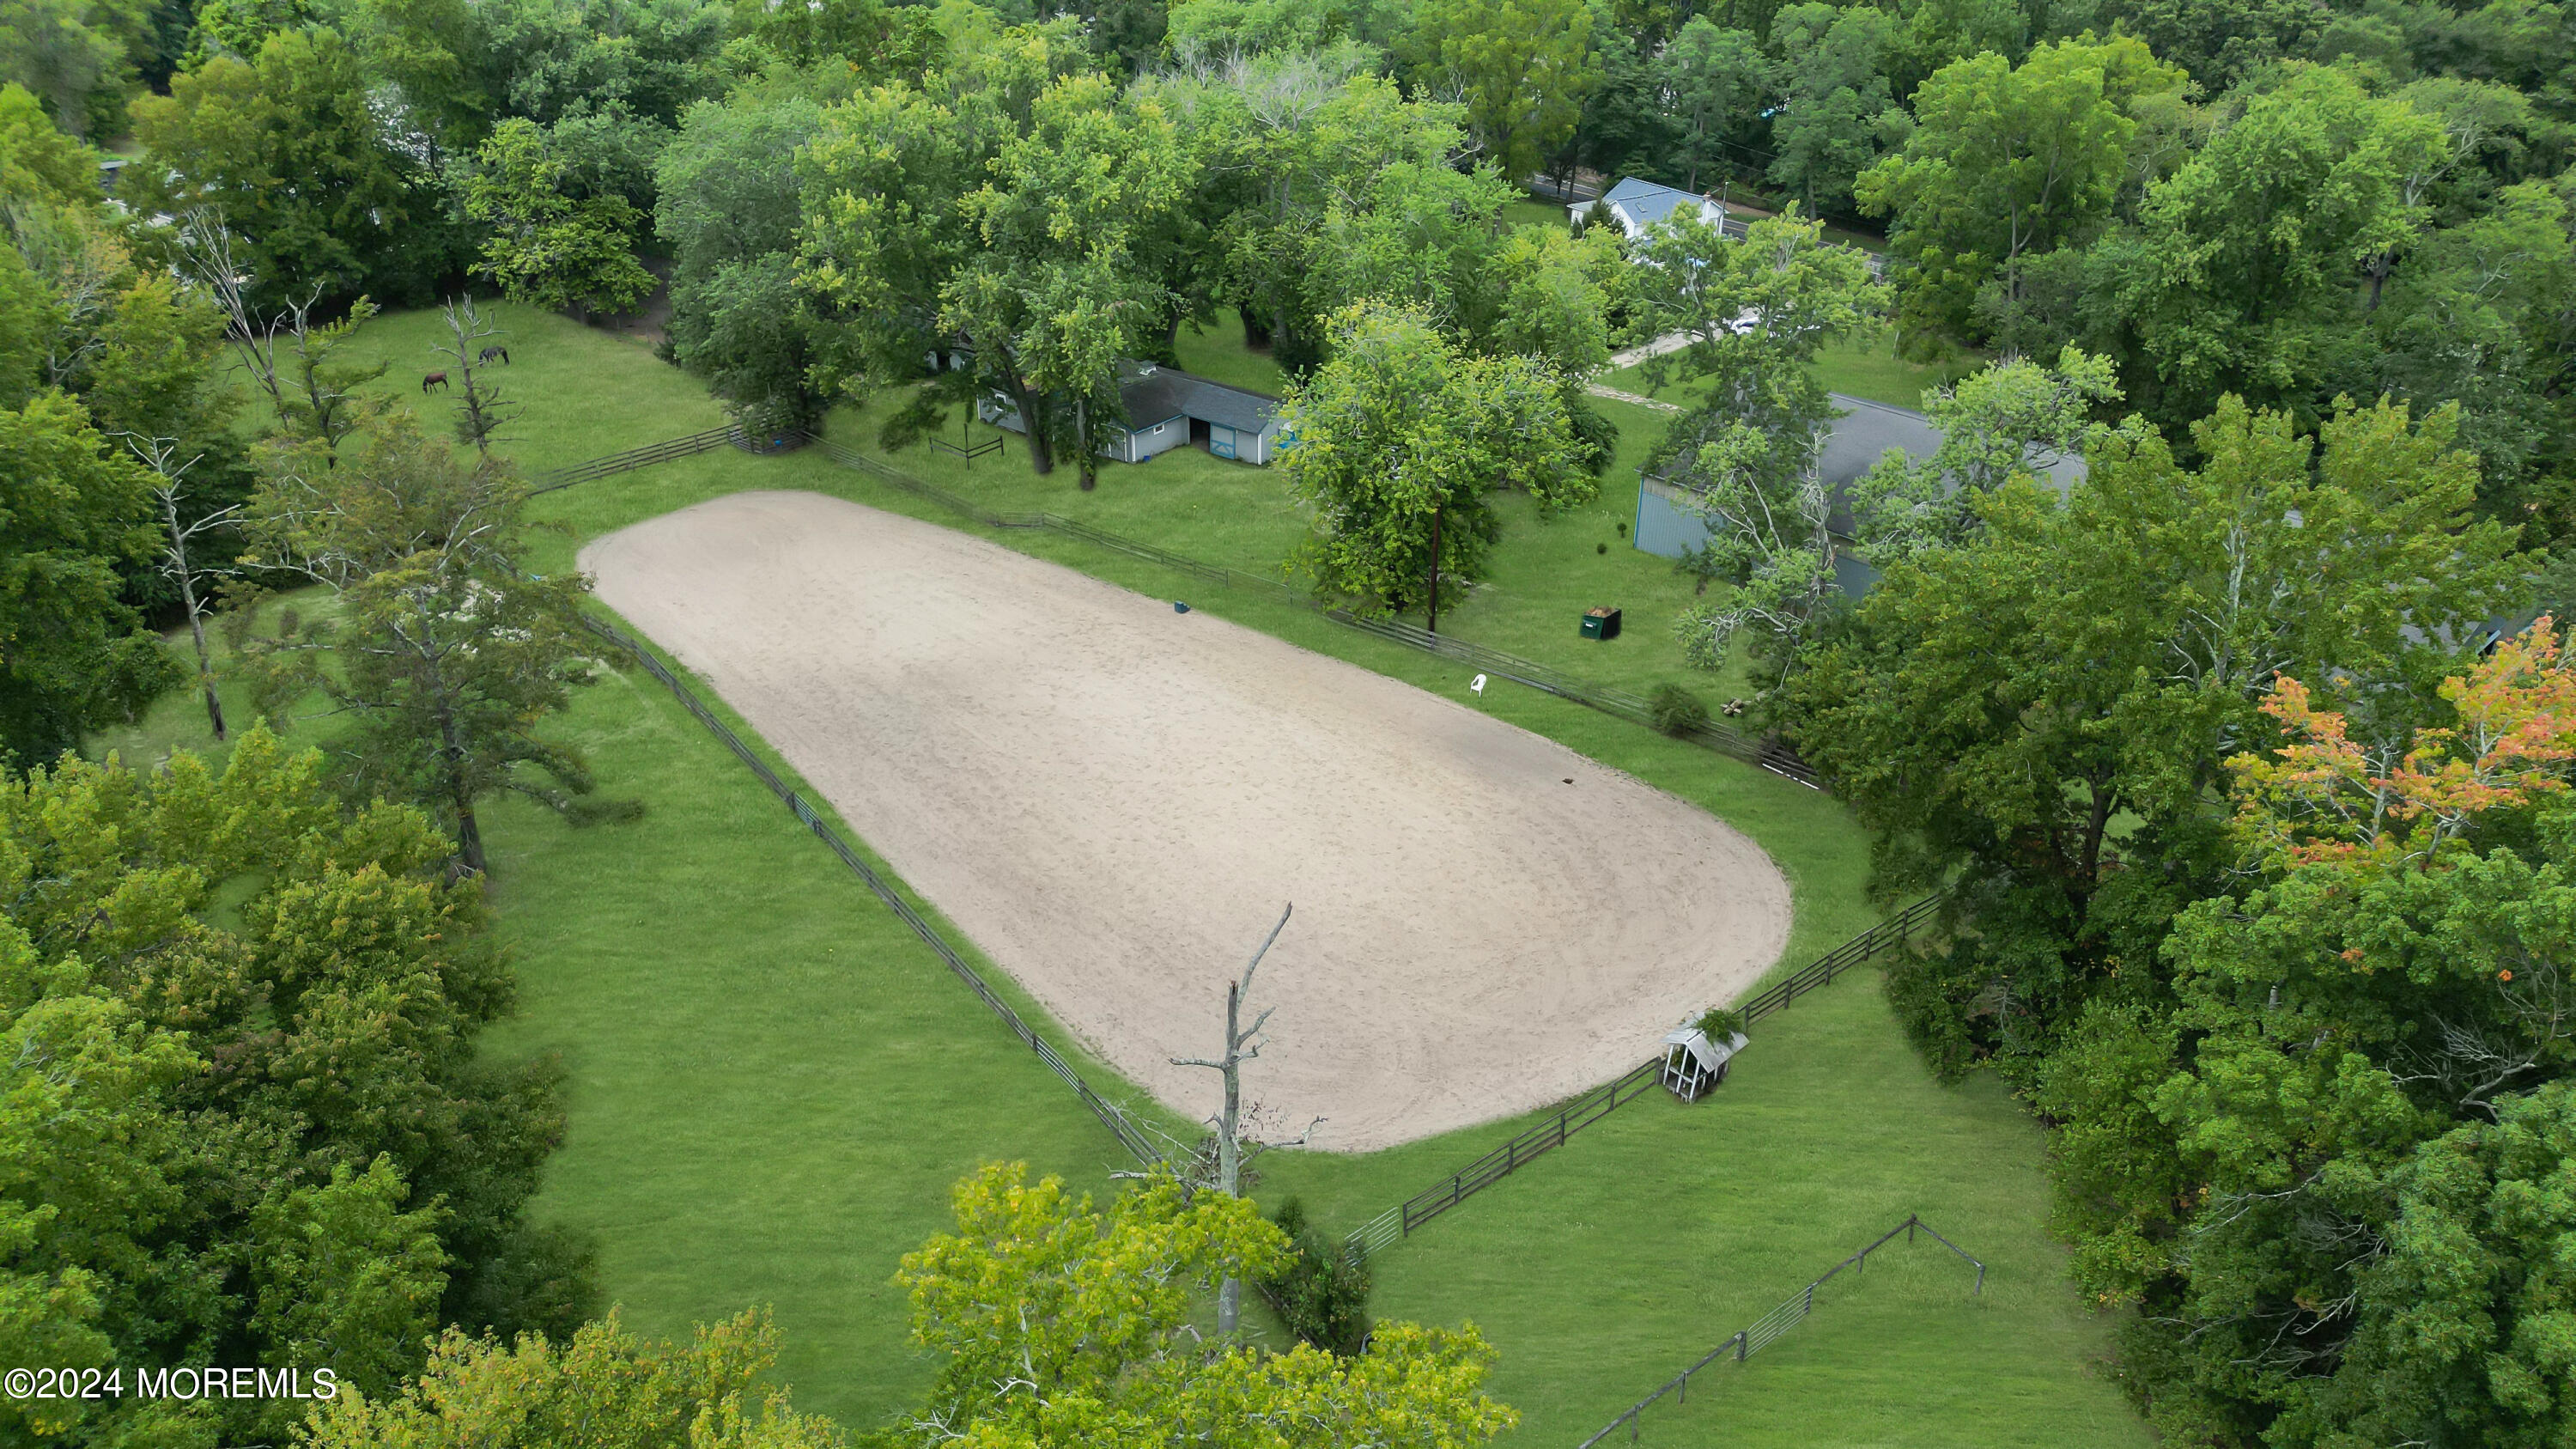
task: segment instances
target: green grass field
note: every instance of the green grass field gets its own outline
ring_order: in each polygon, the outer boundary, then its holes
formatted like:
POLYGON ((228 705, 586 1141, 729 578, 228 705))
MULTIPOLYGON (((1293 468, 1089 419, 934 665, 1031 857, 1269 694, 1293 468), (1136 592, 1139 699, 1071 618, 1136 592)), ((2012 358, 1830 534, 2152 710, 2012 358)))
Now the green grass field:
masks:
MULTIPOLYGON (((606 1285, 636 1326, 666 1334, 756 1301, 775 1305, 800 1405, 869 1427, 907 1403, 930 1373, 904 1346, 895 1260, 946 1221, 946 1185, 980 1161, 1015 1157, 1103 1192, 1116 1144, 903 928, 647 676, 628 668, 583 693, 560 731, 588 752, 606 791, 647 801, 641 822, 576 830, 527 808, 501 806, 490 820, 501 928, 516 953, 522 1009, 491 1038, 499 1053, 560 1052, 570 1069, 570 1129, 538 1207, 599 1237, 606 1285)), ((1985 1296, 1970 1298, 1967 1269, 1928 1244, 1895 1249, 1827 1290, 1815 1318, 1742 1369, 1722 1369, 1648 1420, 1647 1442, 1836 1445, 2144 1444, 2146 1433, 2092 1365, 2105 1342, 2044 1233, 2039 1131, 1989 1080, 1947 1090, 1928 1080, 1865 972, 1769 1020, 1729 1086, 1695 1107, 1649 1096, 1380 1257, 1380 1316, 1480 1324, 1502 1353, 1493 1388, 1527 1415, 1511 1445, 1570 1445, 1876 1233, 1915 1210, 1993 1266, 1985 1296)), ((1270 601, 1224 594, 1053 534, 1013 534, 1002 543, 1208 610, 1488 710, 1709 808, 1770 850, 1795 890, 1794 966, 1867 925, 1864 835, 1832 801, 1774 776, 1509 684, 1469 697, 1465 671, 1270 601)), ((1491 580, 1442 620, 1444 629, 1630 688, 1686 674, 1668 626, 1691 589, 1667 564, 1622 546, 1635 485, 1614 468, 1600 501, 1543 524, 1513 505, 1491 580), (1627 609, 1627 636, 1604 646, 1579 640, 1575 618, 1593 602, 1627 609)), ((1306 527, 1275 473, 1180 450, 1145 466, 1107 465, 1096 493, 1077 493, 1070 470, 1036 479, 1017 443, 971 464, 921 448, 892 461, 996 508, 1046 508, 1238 567, 1275 570, 1306 527)), ((719 417, 695 382, 634 344, 523 309, 499 308, 518 365, 500 375, 525 408, 507 450, 537 470, 704 427, 719 417)), ((546 495, 537 568, 562 568, 583 538, 743 488, 807 488, 950 524, 933 506, 806 452, 762 459, 722 450, 546 495)), ((1260 1197, 1298 1193, 1329 1226, 1346 1229, 1527 1124, 1505 1122, 1362 1158, 1286 1152, 1264 1160, 1260 1197)), ((191 702, 173 697, 119 746, 148 757, 203 730, 191 702)), ((390 359, 426 358, 434 316, 381 318, 358 341, 390 359)), ((1241 380, 1264 366, 1220 330, 1182 343, 1192 367, 1241 380)), ((1653 415, 1620 408, 1623 469, 1652 439, 1653 415)), ((872 407, 835 416, 834 437, 870 448, 872 407)))
MULTIPOLYGON (((1896 355, 1892 331, 1877 335, 1853 338, 1827 346, 1817 358, 1816 372, 1830 391, 1898 407, 1921 409, 1924 390, 1953 382, 1985 365, 1988 358, 1964 353, 1934 364, 1915 363, 1896 355)), ((1656 387, 1647 376, 1647 363, 1605 373, 1597 380, 1615 388, 1664 401, 1685 402, 1696 396, 1698 385, 1675 377, 1656 387)))

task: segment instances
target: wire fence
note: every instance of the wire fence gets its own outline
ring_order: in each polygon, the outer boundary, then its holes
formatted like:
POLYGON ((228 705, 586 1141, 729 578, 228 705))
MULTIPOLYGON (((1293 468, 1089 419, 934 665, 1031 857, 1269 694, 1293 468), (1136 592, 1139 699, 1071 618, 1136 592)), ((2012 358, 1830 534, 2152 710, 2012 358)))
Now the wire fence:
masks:
POLYGON ((1912 1214, 1902 1223, 1846 1259, 1669 1380, 1584 1441, 1577 1449, 1591 1449, 1624 1426, 1630 1430, 1632 1444, 1638 1442, 1641 1414, 1668 1394, 1685 1404, 1691 1376, 1715 1363, 1729 1359, 1740 1364, 1804 1320, 1813 1310, 1816 1291, 1848 1267, 1856 1273, 1865 1270, 1867 1256, 1903 1233, 1911 1243, 1919 1230, 1976 1268, 1973 1293, 1981 1294, 1987 1266, 1912 1214))
MULTIPOLYGON (((1345 1238, 1346 1255, 1363 1259, 1398 1241, 1546 1153, 1564 1145, 1569 1136, 1654 1088, 1663 1064, 1661 1056, 1648 1059, 1610 1083, 1576 1097, 1540 1123, 1403 1202, 1378 1213, 1345 1238)), ((1735 1007, 1748 1026, 1904 942, 1938 911, 1941 899, 1937 894, 1917 901, 1735 1007)))
MULTIPOLYGON (((807 435, 828 458, 991 528, 1048 530, 1159 565, 1200 580, 1277 601, 1313 609, 1337 623, 1652 728, 1659 728, 1652 702, 1643 695, 1595 684, 1542 664, 1399 620, 1369 617, 1324 603, 1283 580, 1214 564, 1051 513, 1005 513, 992 511, 857 451, 807 435)), ((1779 741, 1753 737, 1712 720, 1689 729, 1666 732, 1813 788, 1823 788, 1815 770, 1779 741)))
POLYGON ((1082 1102, 1142 1164, 1150 1167, 1164 1160, 1126 1110, 1103 1097, 983 979, 961 955, 909 902, 691 690, 681 678, 637 641, 609 625, 585 617, 583 624, 599 637, 627 653, 670 690, 680 703, 793 812, 799 821, 826 844, 863 883, 937 955, 1082 1102))

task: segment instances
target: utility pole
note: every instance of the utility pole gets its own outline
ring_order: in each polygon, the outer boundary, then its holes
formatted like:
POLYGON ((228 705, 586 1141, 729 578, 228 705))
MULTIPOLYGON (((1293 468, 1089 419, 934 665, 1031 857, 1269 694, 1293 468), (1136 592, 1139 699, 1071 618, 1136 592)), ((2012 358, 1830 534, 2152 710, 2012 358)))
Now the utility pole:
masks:
MULTIPOLYGON (((1241 1026, 1240 1015, 1258 966, 1294 912, 1291 902, 1256 951, 1238 981, 1228 984, 1225 1047, 1221 1060, 1171 1058, 1173 1065, 1203 1067, 1220 1071, 1223 1083, 1223 1104, 1216 1121, 1219 1189, 1229 1197, 1240 1196, 1242 1157, 1240 1135, 1240 1064, 1259 1056, 1261 1031, 1272 1010, 1266 1008, 1247 1029, 1241 1026)), ((1222 1336, 1234 1333, 1239 1319, 1240 1282, 1229 1275, 1220 1285, 1218 1331, 1222 1336)))

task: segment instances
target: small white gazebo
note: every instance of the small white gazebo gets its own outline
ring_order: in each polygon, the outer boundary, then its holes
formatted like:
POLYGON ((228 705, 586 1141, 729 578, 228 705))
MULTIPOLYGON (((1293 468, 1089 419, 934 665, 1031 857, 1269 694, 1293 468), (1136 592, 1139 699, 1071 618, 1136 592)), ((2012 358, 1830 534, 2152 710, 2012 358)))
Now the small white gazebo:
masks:
POLYGON ((1723 1042, 1714 1042, 1694 1025, 1675 1029, 1663 1038, 1667 1051, 1662 1076, 1663 1083, 1685 1102, 1693 1101, 1724 1080, 1732 1056, 1747 1046, 1748 1038, 1740 1032, 1733 1033, 1723 1042))

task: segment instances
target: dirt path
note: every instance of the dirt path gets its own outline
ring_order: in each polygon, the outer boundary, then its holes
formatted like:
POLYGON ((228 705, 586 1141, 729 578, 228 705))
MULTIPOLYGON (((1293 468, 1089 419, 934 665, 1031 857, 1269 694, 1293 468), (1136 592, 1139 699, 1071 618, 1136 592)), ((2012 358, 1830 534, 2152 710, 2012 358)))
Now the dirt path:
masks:
POLYGON ((604 600, 708 679, 908 880, 1108 1062, 1193 1117, 1213 1109, 1216 1074, 1168 1064, 1218 1050, 1224 985, 1287 900, 1297 913, 1258 979, 1255 1005, 1276 1007, 1267 1047, 1246 1078, 1274 1134, 1324 1116, 1316 1147, 1369 1150, 1544 1106, 1632 1066, 1688 1011, 1739 995, 1783 949, 1791 913, 1785 879, 1755 844, 1704 812, 1466 705, 1407 685, 956 532, 815 494, 745 493, 609 534, 582 551, 604 600))

